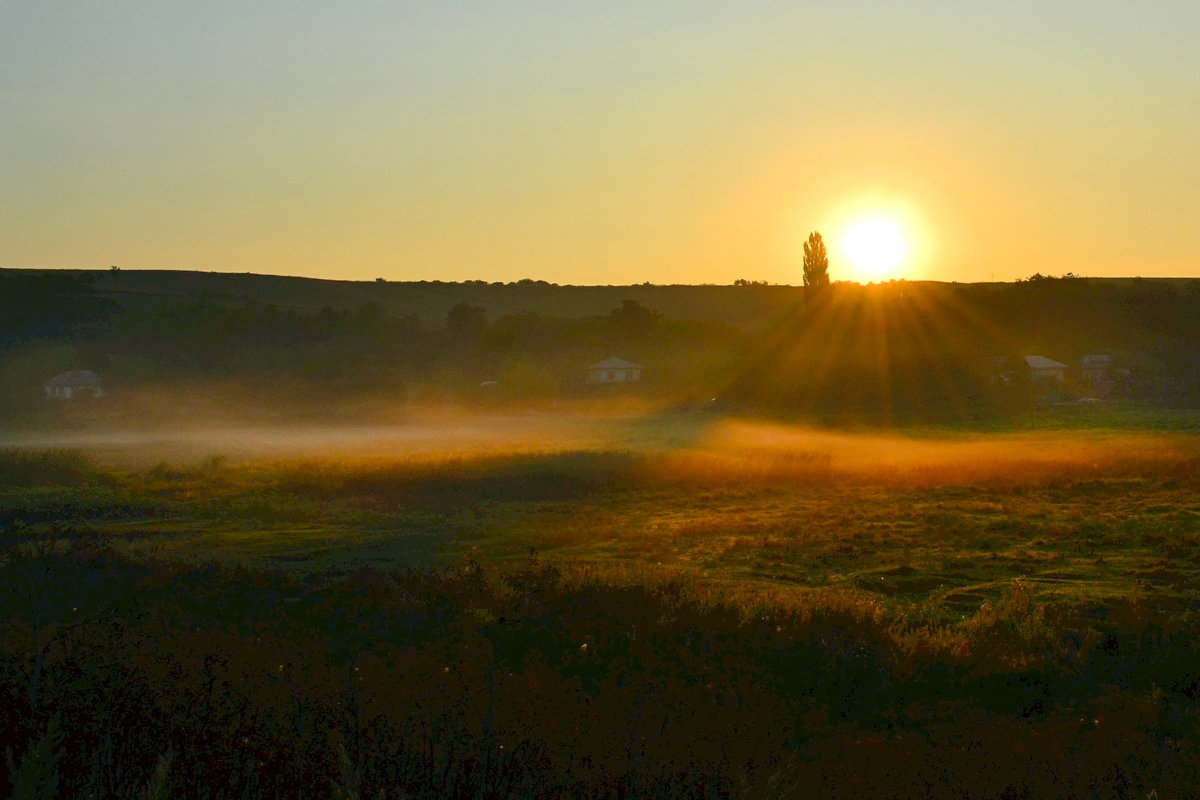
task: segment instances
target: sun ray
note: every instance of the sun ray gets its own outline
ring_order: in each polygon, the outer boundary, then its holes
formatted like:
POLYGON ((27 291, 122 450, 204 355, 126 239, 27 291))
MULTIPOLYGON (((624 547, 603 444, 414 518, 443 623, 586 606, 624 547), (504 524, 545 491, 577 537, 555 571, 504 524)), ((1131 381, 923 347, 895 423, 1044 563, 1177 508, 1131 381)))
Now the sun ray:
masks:
POLYGON ((817 344, 822 342, 826 345, 818 348, 811 375, 812 385, 808 392, 809 412, 821 403, 821 394, 830 390, 831 377, 837 377, 838 368, 845 369, 847 359, 855 356, 854 352, 846 345, 852 343, 848 334, 852 332, 853 317, 860 311, 858 293, 839 291, 819 303, 814 326, 820 333, 817 344))
POLYGON ((939 413, 961 418, 984 413, 993 399, 986 382, 984 357, 1013 352, 1013 336, 998 327, 987 311, 965 307, 955 286, 921 282, 896 281, 870 285, 838 283, 820 292, 803 292, 790 315, 760 336, 744 355, 743 365, 726 389, 750 408, 776 406, 815 418, 872 419, 885 423, 939 413))
POLYGON ((869 334, 872 339, 871 349, 875 355, 876 377, 879 394, 879 406, 885 422, 890 424, 893 419, 893 399, 891 335, 887 303, 891 296, 882 292, 872 292, 868 298, 869 334))

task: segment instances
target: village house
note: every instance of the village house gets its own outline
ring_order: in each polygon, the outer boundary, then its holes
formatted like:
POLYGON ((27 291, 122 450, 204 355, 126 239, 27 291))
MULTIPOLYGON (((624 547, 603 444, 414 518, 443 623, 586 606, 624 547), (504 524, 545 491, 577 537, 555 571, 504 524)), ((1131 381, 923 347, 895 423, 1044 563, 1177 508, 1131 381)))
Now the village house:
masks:
POLYGON ((1065 378, 1065 371, 1068 365, 1040 355, 1026 355, 1024 359, 1028 368, 1030 377, 1034 380, 1045 382, 1052 381, 1062 383, 1065 378))
POLYGON ((1051 382, 1063 383, 1067 365, 1041 355, 1027 355, 1018 359, 1004 356, 993 356, 980 359, 979 366, 989 383, 994 384, 1000 383, 1009 384, 1013 379, 1022 361, 1025 365, 1025 373, 1030 379, 1044 383, 1051 382))
POLYGON ((95 372, 88 370, 71 370, 54 376, 44 385, 45 397, 52 400, 72 400, 82 398, 103 398, 106 394, 102 380, 95 372))
POLYGON ((593 364, 586 368, 587 376, 586 380, 588 384, 610 384, 633 383, 640 381, 644 369, 641 365, 619 358, 613 357, 593 364))

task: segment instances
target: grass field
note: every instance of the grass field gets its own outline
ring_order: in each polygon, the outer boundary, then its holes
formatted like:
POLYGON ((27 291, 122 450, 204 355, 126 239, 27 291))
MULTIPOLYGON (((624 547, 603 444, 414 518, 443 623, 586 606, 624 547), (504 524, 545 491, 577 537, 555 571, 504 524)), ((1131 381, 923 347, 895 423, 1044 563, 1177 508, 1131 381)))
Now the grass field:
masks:
POLYGON ((646 417, 529 417, 427 419, 409 428, 200 432, 186 442, 147 435, 124 442, 97 439, 59 460, 72 462, 72 470, 6 483, 2 503, 8 514, 35 522, 65 515, 82 518, 135 552, 313 569, 444 567, 468 558, 497 566, 533 552, 567 571, 645 581, 674 576, 733 592, 798 593, 835 588, 863 593, 896 611, 945 621, 969 613, 1019 579, 1047 600, 1093 605, 1138 594, 1155 603, 1190 603, 1200 566, 1200 439, 1190 432, 1191 417, 1165 420, 1181 430, 1137 431, 1108 426, 974 435, 927 430, 910 436, 824 431, 677 414, 646 417), (192 455, 184 462, 154 461, 170 451, 192 455), (200 457, 198 439, 224 450, 200 457))
POLYGON ((0 715, 0 738, 29 755, 7 764, 13 786, 56 768, 76 796, 131 796, 157 780, 188 796, 636 797, 1185 797, 1200 773, 1200 439, 1189 414, 1084 415, 1071 411, 1056 428, 1044 417, 1006 431, 834 431, 686 413, 429 417, 384 429, 235 429, 27 439, 0 453, 0 521, 5 551, 0 688, 12 702, 0 715), (63 751, 61 769, 36 755, 63 751))

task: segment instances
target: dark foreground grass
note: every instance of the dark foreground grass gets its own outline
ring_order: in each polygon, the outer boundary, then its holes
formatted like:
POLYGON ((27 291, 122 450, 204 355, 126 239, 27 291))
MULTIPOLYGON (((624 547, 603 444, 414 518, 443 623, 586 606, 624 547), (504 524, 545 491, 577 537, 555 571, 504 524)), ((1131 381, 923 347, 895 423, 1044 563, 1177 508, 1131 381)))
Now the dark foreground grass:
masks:
POLYGON ((12 752, 7 786, 56 776, 61 797, 132 797, 151 785, 188 797, 1184 797, 1200 782, 1200 452, 1192 437, 1075 433, 1039 440, 994 438, 934 443, 794 438, 786 431, 743 429, 689 449, 494 453, 483 455, 161 465, 138 471, 99 470, 84 459, 73 472, 3 486, 0 736, 12 752))
POLYGON ((52 776, 59 792, 21 796, 133 797, 157 779, 172 796, 203 797, 1059 797, 1186 797, 1200 779, 1200 629, 1186 609, 1151 611, 1135 600, 1107 605, 1102 616, 1047 606, 1020 580, 954 631, 904 627, 859 593, 824 591, 777 608, 761 602, 751 610, 679 581, 633 586, 566 578, 536 557, 500 572, 470 564, 437 573, 361 571, 339 576, 129 561, 110 550, 94 531, 61 527, 7 552, 0 610, 0 736, 15 754, 4 778, 20 792, 52 776))

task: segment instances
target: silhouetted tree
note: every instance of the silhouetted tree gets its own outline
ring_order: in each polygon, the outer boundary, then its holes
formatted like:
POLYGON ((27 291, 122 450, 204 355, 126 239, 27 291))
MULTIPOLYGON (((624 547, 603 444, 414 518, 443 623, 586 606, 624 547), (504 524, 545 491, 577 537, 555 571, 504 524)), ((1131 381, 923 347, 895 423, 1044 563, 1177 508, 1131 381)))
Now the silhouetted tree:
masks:
POLYGON ((803 247, 804 254, 803 265, 803 282, 805 286, 823 287, 829 285, 830 281, 828 274, 828 261, 826 249, 821 236, 818 232, 811 232, 803 247))
POLYGON ((120 310, 113 300, 96 296, 93 287, 94 276, 90 273, 62 271, 37 275, 20 272, 0 275, 0 348, 38 339, 66 339, 85 340, 98 334, 120 310))
POLYGON ((652 310, 633 300, 625 299, 620 307, 610 312, 609 318, 624 331, 638 335, 645 334, 655 327, 660 316, 656 311, 652 310))
POLYGON ((454 338, 459 340, 470 339, 477 340, 486 328, 487 324, 487 313, 485 308, 462 302, 450 309, 447 315, 446 325, 447 332, 454 338))

